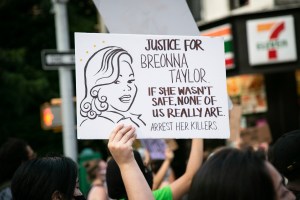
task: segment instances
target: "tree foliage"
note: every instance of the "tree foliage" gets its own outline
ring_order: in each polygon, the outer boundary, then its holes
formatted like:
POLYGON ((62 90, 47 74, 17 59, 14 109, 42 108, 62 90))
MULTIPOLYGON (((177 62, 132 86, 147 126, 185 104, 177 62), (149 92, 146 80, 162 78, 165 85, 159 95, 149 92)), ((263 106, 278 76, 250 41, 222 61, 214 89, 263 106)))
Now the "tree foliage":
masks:
MULTIPOLYGON (((51 0, 28 0, 24 1, 10 0, 0 0, 0 22, 1 26, 0 39, 0 118, 0 142, 4 142, 7 137, 19 137, 25 139, 36 149, 41 152, 55 151, 62 152, 61 134, 53 134, 52 131, 45 131, 41 129, 40 122, 40 104, 50 101, 50 99, 60 97, 59 92, 58 71, 46 71, 42 69, 41 58, 41 51, 44 49, 56 49, 54 15, 51 0)), ((96 10, 92 1, 72 0, 67 3, 68 6, 70 38, 71 42, 70 46, 74 48, 74 32, 95 32, 97 20, 96 10)))

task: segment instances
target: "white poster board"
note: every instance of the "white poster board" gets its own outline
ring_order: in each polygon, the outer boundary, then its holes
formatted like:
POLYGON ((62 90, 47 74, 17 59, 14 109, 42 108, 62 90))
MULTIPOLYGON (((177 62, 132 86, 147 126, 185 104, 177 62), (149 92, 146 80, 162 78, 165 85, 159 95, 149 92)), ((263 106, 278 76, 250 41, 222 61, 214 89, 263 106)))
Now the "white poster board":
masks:
POLYGON ((103 19, 110 33, 135 34, 145 34, 174 35, 199 35, 200 33, 197 25, 193 17, 185 0, 110 0, 93 0, 95 5, 103 19))
POLYGON ((277 17, 249 20, 246 22, 247 28, 247 37, 249 60, 249 64, 253 66, 257 65, 279 63, 293 61, 297 61, 296 43, 295 36, 294 19, 292 15, 283 16, 277 17))
POLYGON ((107 139, 110 133, 117 123, 131 124, 137 127, 138 138, 229 138, 228 103, 226 85, 226 72, 224 58, 224 42, 222 38, 214 38, 195 36, 130 35, 91 33, 75 33, 76 82, 77 102, 77 127, 79 139, 107 139))

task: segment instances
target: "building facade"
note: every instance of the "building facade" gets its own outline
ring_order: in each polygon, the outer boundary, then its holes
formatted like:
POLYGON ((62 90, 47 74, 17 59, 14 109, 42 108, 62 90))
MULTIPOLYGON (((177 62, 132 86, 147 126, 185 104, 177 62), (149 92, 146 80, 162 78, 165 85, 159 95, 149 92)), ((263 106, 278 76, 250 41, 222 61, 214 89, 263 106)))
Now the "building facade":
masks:
POLYGON ((259 127, 266 122, 274 141, 285 132, 300 128, 299 84, 300 54, 300 0, 230 0, 226 1, 212 0, 201 0, 201 19, 197 22, 202 35, 209 36, 221 36, 224 38, 225 50, 225 58, 227 73, 227 80, 228 92, 234 102, 241 107, 242 114, 240 128, 246 133, 251 129, 259 127))

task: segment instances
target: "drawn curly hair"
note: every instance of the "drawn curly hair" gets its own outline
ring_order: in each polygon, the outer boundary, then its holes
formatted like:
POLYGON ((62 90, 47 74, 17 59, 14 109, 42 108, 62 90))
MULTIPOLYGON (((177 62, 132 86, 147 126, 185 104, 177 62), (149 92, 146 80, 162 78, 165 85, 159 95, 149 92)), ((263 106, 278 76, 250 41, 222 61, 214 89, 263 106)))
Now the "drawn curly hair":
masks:
POLYGON ((84 97, 80 104, 80 112, 81 116, 86 118, 93 119, 97 117, 101 116, 102 112, 106 111, 109 106, 107 102, 107 97, 100 94, 101 86, 113 83, 119 77, 120 69, 120 57, 127 54, 130 59, 131 64, 132 62, 132 58, 130 54, 125 50, 119 47, 114 46, 110 46, 99 50, 92 55, 87 62, 84 69, 85 96, 84 97))

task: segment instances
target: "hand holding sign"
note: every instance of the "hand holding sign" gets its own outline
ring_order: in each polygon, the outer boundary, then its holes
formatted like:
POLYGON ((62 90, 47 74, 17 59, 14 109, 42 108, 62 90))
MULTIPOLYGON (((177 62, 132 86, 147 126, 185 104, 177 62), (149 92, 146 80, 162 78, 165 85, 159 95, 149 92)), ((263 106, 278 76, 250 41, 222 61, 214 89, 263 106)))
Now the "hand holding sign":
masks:
POLYGON ((124 164, 132 162, 134 160, 132 144, 136 137, 135 132, 135 128, 131 126, 125 126, 122 124, 120 124, 113 130, 110 136, 108 144, 108 147, 113 157, 119 166, 123 165, 124 164))
POLYGON ((133 142, 136 139, 135 130, 132 126, 125 126, 122 124, 115 127, 110 136, 109 140, 108 147, 114 159, 110 160, 108 166, 112 166, 112 164, 115 160, 119 168, 119 173, 122 178, 127 194, 128 198, 135 200, 145 199, 148 200, 154 200, 152 193, 138 165, 134 157, 132 146, 133 142), (136 191, 140 191, 137 195, 136 191))

